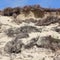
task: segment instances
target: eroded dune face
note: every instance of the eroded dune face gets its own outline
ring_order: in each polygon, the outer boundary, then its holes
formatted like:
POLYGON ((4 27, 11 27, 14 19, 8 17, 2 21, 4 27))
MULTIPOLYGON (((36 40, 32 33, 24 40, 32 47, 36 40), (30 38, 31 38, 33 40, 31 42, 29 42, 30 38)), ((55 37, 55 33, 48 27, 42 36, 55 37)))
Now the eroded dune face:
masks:
MULTIPOLYGON (((28 8, 26 5, 22 11, 21 8, 14 9, 11 8, 5 9, 6 13, 5 14, 6 16, 3 15, 3 17, 1 14, 0 19, 0 60, 60 60, 60 20, 59 16, 53 15, 55 14, 50 15, 49 13, 47 16, 47 13, 44 17, 40 17, 40 12, 39 13, 37 16, 33 15, 36 13, 37 14, 38 12, 37 11, 41 11, 39 10, 44 11, 38 7, 40 6, 35 6, 34 9, 31 10, 31 8, 34 8, 30 6, 28 8), (15 18, 13 15, 14 12, 15 18), (34 14, 33 13, 31 12, 34 12, 34 14), (37 17, 38 15, 39 17, 37 17), (12 11, 13 10, 13 13, 12 11), (11 15, 13 16, 10 16, 11 15), (8 11, 7 10, 6 12, 7 9, 8 11)), ((50 12, 54 11, 54 12, 57 10, 52 10, 44 9, 47 11, 52 11, 50 12)))

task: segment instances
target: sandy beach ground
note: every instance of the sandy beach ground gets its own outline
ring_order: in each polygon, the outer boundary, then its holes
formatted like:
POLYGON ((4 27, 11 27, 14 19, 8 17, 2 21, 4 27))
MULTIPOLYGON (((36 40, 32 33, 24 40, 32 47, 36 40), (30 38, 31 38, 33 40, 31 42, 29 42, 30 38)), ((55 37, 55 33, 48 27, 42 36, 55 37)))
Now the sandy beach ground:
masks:
MULTIPOLYGON (((4 16, 0 16, 0 60, 60 60, 60 49, 55 50, 57 51, 52 51, 50 48, 38 47, 35 45, 32 47, 31 45, 31 48, 27 48, 27 49, 23 47, 25 46, 22 47, 21 52, 17 53, 9 53, 11 52, 7 53, 4 49, 5 47, 8 42, 13 40, 17 37, 16 36, 18 36, 20 32, 19 33, 18 29, 24 26, 29 26, 36 27, 31 29, 29 27, 28 31, 29 30, 28 32, 26 31, 28 33, 29 37, 26 38, 22 37, 24 38, 20 38, 18 37, 21 41, 22 39, 22 42, 26 45, 30 43, 33 38, 35 38, 39 37, 39 39, 46 36, 51 36, 56 39, 60 39, 60 33, 57 32, 53 29, 57 27, 60 28, 59 23, 49 24, 51 25, 45 26, 40 26, 34 25, 36 24, 31 22, 29 23, 23 22, 19 24, 18 24, 12 20, 15 20, 11 17, 4 16), (14 31, 15 29, 17 33, 15 34, 17 35, 10 34, 12 35, 9 35, 10 33, 7 34, 8 29, 10 29, 11 27, 14 31)), ((27 28, 26 27, 25 31, 27 29, 27 28)), ((12 34, 14 32, 13 30, 12 34)), ((24 30, 24 28, 22 29, 24 30)))

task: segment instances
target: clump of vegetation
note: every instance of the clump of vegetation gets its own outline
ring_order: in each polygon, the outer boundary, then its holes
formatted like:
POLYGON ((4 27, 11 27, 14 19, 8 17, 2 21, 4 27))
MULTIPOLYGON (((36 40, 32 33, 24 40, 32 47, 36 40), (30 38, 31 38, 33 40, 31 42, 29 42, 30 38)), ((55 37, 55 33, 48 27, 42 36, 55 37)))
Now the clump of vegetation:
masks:
POLYGON ((11 53, 20 53, 23 46, 24 45, 21 40, 16 39, 8 42, 7 43, 4 48, 4 50, 5 52, 10 54, 11 53))
POLYGON ((57 17, 49 16, 45 19, 37 21, 36 25, 40 26, 44 26, 56 23, 59 23, 59 19, 57 17))
POLYGON ((24 16, 28 16, 28 14, 29 14, 31 10, 31 6, 25 6, 22 8, 22 12, 26 15, 24 16))
POLYGON ((3 15, 3 11, 0 10, 0 15, 3 15))
POLYGON ((4 16, 11 16, 16 14, 17 15, 21 14, 19 13, 24 13, 26 17, 27 16, 29 16, 27 15, 31 12, 33 12, 36 18, 40 18, 44 17, 45 13, 49 13, 50 15, 51 12, 55 12, 57 16, 58 15, 60 14, 60 9, 55 9, 47 8, 43 8, 39 5, 34 5, 32 6, 28 5, 30 6, 25 6, 21 8, 21 7, 12 8, 10 7, 6 8, 2 11, 4 16))
POLYGON ((10 37, 17 37, 21 39, 21 38, 25 38, 29 37, 28 33, 24 33, 19 30, 21 29, 16 29, 10 28, 6 31, 4 32, 10 37))
POLYGON ((35 37, 37 38, 33 38, 29 41, 30 42, 25 45, 24 46, 25 49, 29 49, 36 45, 37 40, 38 42, 39 37, 35 37))
POLYGON ((35 5, 31 8, 33 9, 31 10, 34 14, 36 18, 40 18, 44 17, 44 10, 39 6, 41 5, 35 5))
POLYGON ((27 33, 36 32, 40 32, 38 28, 33 26, 24 26, 20 27, 20 32, 27 33))
POLYGON ((38 21, 36 20, 35 20, 32 18, 28 19, 27 19, 22 22, 31 23, 29 22, 35 23, 38 21))
POLYGON ((12 14, 16 14, 19 15, 21 12, 21 8, 19 7, 15 7, 17 8, 13 8, 12 12, 14 13, 12 14))
POLYGON ((13 37, 15 32, 14 31, 12 28, 10 28, 6 31, 5 32, 8 36, 13 37))
POLYGON ((18 17, 16 16, 19 15, 21 11, 22 10, 18 7, 14 8, 7 7, 9 8, 6 8, 2 11, 4 16, 13 16, 14 18, 18 17))
POLYGON ((45 48, 53 50, 51 51, 55 51, 59 49, 60 49, 60 39, 56 39, 51 36, 40 37, 34 38, 30 40, 28 40, 30 41, 26 43, 28 44, 24 44, 20 38, 19 36, 17 37, 13 40, 8 42, 7 43, 4 48, 4 51, 8 53, 20 53, 22 48, 27 49, 29 49, 33 47, 34 46, 36 46, 40 48, 45 48))
POLYGON ((60 39, 56 39, 50 36, 45 36, 47 37, 43 37, 39 39, 38 40, 36 44, 37 47, 48 48, 52 49, 54 51, 58 50, 59 48, 60 50, 60 39))
POLYGON ((13 9, 9 7, 7 8, 6 8, 3 10, 4 16, 12 16, 13 12, 12 11, 13 9))

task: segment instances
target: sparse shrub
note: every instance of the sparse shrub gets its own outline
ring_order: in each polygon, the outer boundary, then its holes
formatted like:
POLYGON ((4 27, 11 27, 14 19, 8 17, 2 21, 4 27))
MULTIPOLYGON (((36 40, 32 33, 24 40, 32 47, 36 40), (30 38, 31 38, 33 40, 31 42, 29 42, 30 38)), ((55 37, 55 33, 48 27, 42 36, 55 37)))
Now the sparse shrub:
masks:
MULTIPOLYGON (((38 28, 33 26, 22 26, 21 28, 20 26, 20 30, 19 28, 20 32, 27 33, 36 32, 40 32, 38 28)), ((18 29, 17 28, 17 30, 18 30, 18 29)))
POLYGON ((43 18, 44 16, 44 11, 36 10, 33 11, 33 12, 36 18, 43 18))
POLYGON ((20 33, 16 35, 16 38, 20 39, 23 38, 28 38, 29 37, 28 33, 20 33))
POLYGON ((25 25, 27 26, 22 26, 18 28, 10 28, 4 32, 8 35, 6 36, 13 37, 20 36, 20 38, 25 38, 29 37, 28 33, 35 32, 41 32, 39 29, 39 28, 33 26, 29 26, 25 25))
POLYGON ((31 23, 29 22, 35 23, 38 21, 36 20, 35 20, 32 18, 28 19, 27 19, 22 22, 31 23))
POLYGON ((45 37, 39 37, 38 42, 37 40, 36 45, 37 47, 48 48, 50 44, 49 38, 51 37, 49 36, 45 37))
POLYGON ((39 9, 41 8, 41 6, 37 4, 38 5, 33 5, 32 8, 39 9))
POLYGON ((38 20, 36 23, 37 26, 43 26, 43 21, 42 20, 38 20))
POLYGON ((44 12, 42 8, 41 9, 40 5, 34 5, 32 8, 32 12, 33 12, 36 18, 40 18, 44 17, 44 12))
POLYGON ((11 53, 20 53, 21 51, 22 46, 24 45, 21 40, 18 40, 17 39, 7 42, 4 48, 4 50, 5 52, 10 54, 11 53))
POLYGON ((9 7, 7 8, 6 8, 3 10, 4 16, 12 16, 13 12, 12 11, 13 9, 9 7))
POLYGON ((36 25, 40 26, 51 25, 49 24, 59 23, 59 19, 57 17, 49 16, 45 19, 37 21, 36 25))
POLYGON ((3 11, 0 11, 0 15, 3 15, 3 11))
POLYGON ((25 38, 29 37, 28 33, 23 33, 19 30, 21 29, 13 29, 11 28, 6 31, 4 32, 10 37, 16 37, 17 39, 17 37, 21 39, 21 38, 25 38))
POLYGON ((29 14, 31 10, 31 6, 24 6, 23 9, 23 14, 24 12, 25 16, 29 16, 27 15, 29 14))
POLYGON ((8 36, 13 37, 15 32, 13 29, 14 28, 10 28, 6 31, 5 32, 8 36))
POLYGON ((12 16, 12 14, 20 15, 18 14, 23 13, 24 13, 26 17, 31 11, 34 13, 34 14, 36 18, 40 18, 44 17, 45 12, 49 13, 50 15, 52 12, 56 13, 57 16, 60 15, 60 9, 55 9, 47 8, 43 8, 39 5, 32 5, 34 6, 28 5, 30 6, 25 6, 21 8, 19 7, 12 8, 10 7, 4 9, 3 11, 3 15, 6 16, 12 16))
POLYGON ((45 36, 47 37, 43 37, 39 38, 36 44, 37 47, 48 48, 49 48, 54 51, 58 50, 59 48, 60 50, 60 39, 56 39, 50 36, 45 36))
POLYGON ((6 8, 3 10, 4 16, 10 16, 14 15, 15 18, 16 16, 16 15, 20 14, 20 8, 19 7, 13 8, 7 7, 9 8, 6 8))
POLYGON ((21 11, 21 8, 19 7, 15 7, 17 8, 13 8, 13 14, 19 15, 21 11))
POLYGON ((27 43, 24 47, 25 49, 29 49, 36 45, 36 41, 37 42, 39 37, 35 37, 37 38, 33 38, 28 42, 30 43, 27 43))

